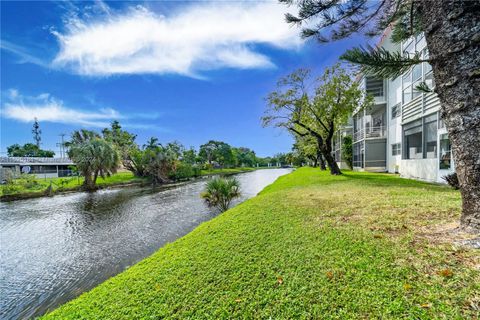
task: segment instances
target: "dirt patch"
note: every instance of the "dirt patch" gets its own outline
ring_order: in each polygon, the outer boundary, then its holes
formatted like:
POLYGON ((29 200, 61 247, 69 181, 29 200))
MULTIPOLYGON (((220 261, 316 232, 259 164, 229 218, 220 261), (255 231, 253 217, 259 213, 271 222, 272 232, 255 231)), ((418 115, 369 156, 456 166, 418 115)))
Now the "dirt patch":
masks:
POLYGON ((480 270, 480 239, 479 235, 468 233, 461 229, 458 222, 452 222, 435 226, 423 227, 419 229, 415 236, 418 239, 425 240, 429 243, 436 246, 441 245, 450 245, 452 248, 451 252, 452 257, 460 261, 465 265, 476 270, 480 270))
POLYGON ((427 240, 432 243, 437 244, 443 243, 443 244, 447 243, 452 245, 456 247, 465 247, 471 249, 480 249, 480 236, 474 234, 468 233, 462 230, 458 222, 450 222, 448 223, 434 226, 430 226, 420 227, 418 230, 417 236, 427 240))

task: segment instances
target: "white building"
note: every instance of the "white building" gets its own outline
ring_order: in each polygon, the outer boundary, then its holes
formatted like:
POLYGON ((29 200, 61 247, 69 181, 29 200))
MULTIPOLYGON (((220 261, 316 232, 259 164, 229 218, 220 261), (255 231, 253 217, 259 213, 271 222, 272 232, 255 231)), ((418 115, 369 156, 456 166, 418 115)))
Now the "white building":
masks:
MULTIPOLYGON (((353 133, 353 170, 398 173, 404 177, 434 182, 445 182, 442 177, 454 171, 449 141, 446 129, 439 116, 440 101, 435 93, 426 93, 416 90, 416 86, 424 81, 431 89, 434 85, 432 70, 428 63, 423 63, 415 66, 405 74, 394 79, 379 79, 365 75, 360 77, 362 87, 375 98, 374 106, 367 110, 360 111, 352 115, 353 133)), ((379 45, 388 50, 400 51, 406 54, 420 52, 424 58, 428 56, 425 39, 422 34, 401 44, 394 44, 390 38, 390 31, 387 30, 379 45)), ((336 154, 337 161, 341 162, 341 156, 336 154)))
POLYGON ((3 181, 9 173, 17 176, 22 173, 27 174, 33 174, 39 178, 48 178, 63 177, 72 175, 71 166, 75 164, 68 158, 57 158, 35 157, 0 157, 0 181, 3 181))

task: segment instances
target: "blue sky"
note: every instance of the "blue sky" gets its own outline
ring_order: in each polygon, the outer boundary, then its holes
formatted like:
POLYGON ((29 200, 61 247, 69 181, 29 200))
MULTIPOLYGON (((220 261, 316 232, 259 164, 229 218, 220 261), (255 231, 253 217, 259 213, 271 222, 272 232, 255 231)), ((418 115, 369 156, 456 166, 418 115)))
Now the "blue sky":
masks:
POLYGON ((222 140, 232 145, 253 148, 261 157, 291 150, 292 139, 289 134, 278 129, 261 127, 260 119, 265 108, 265 96, 274 89, 277 79, 303 66, 319 72, 336 62, 339 55, 352 46, 365 43, 365 39, 359 37, 324 45, 299 39, 298 29, 284 23, 283 14, 295 10, 272 2, 45 2, 1 1, 1 153, 5 156, 6 147, 14 143, 33 142, 31 131, 34 116, 39 119, 42 132, 42 148, 57 151, 56 143, 60 140, 59 134, 82 128, 100 130, 115 118, 128 130, 138 135, 137 141, 140 145, 153 135, 163 142, 178 140, 186 146, 197 146, 211 139, 222 140))

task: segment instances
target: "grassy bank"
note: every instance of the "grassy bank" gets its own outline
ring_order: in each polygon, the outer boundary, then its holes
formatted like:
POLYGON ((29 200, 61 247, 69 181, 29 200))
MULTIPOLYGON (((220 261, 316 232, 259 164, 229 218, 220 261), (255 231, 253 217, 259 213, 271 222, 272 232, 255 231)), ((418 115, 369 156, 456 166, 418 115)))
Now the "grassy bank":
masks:
MULTIPOLYGON (((39 176, 26 181, 26 179, 19 179, 15 180, 14 184, 8 186, 4 185, 0 186, 0 198, 8 200, 13 200, 17 198, 26 198, 44 196, 47 189, 51 184, 54 192, 74 191, 79 189, 83 183, 84 177, 43 178, 39 176)), ((97 180, 97 185, 102 188, 103 187, 115 186, 134 183, 148 183, 148 179, 136 177, 130 172, 119 172, 104 179, 100 177, 97 180)), ((252 171, 259 168, 252 168, 246 167, 244 168, 236 168, 218 169, 202 170, 200 175, 205 176, 223 174, 233 174, 252 171)))
MULTIPOLYGON (((53 192, 77 190, 83 183, 84 178, 82 177, 45 178, 37 177, 27 179, 15 179, 13 185, 2 185, 0 188, 0 196, 12 196, 23 195, 27 196, 43 195, 48 187, 51 185, 53 192)), ((104 179, 100 176, 97 180, 97 186, 104 187, 132 183, 137 183, 145 182, 147 179, 135 177, 131 172, 119 172, 104 179)))
POLYGON ((282 177, 256 197, 201 225, 188 235, 164 247, 148 258, 46 316, 47 319, 85 319, 180 318, 201 319, 234 318, 284 319, 291 318, 335 318, 342 319, 377 318, 464 319, 477 317, 480 299, 479 251, 457 248, 445 241, 444 226, 459 219, 460 194, 446 187, 407 180, 387 175, 349 172, 342 176, 334 177, 314 169, 304 168, 282 177))
POLYGON ((246 172, 253 171, 259 169, 266 169, 264 168, 263 168, 243 167, 239 168, 231 168, 217 169, 201 170, 201 175, 204 176, 212 175, 227 174, 233 174, 246 172))

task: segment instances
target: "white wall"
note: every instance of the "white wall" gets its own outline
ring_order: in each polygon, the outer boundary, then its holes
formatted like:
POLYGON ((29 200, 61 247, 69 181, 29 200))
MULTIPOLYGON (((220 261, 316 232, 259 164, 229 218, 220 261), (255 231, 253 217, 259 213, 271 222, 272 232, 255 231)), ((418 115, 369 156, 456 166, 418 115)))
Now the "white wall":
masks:
MULTIPOLYGON (((391 173, 398 172, 402 155, 392 156, 392 149, 391 145, 397 143, 401 143, 402 138, 401 121, 401 116, 392 119, 391 108, 398 103, 401 102, 402 97, 401 82, 401 77, 397 77, 396 79, 389 79, 387 82, 387 121, 388 125, 387 146, 387 171, 391 173)), ((392 43, 389 37, 382 46, 389 51, 400 51, 400 45, 392 43)))
POLYGON ((438 182, 438 159, 434 158, 435 159, 416 159, 400 160, 400 175, 406 178, 410 178, 432 182, 438 182))

